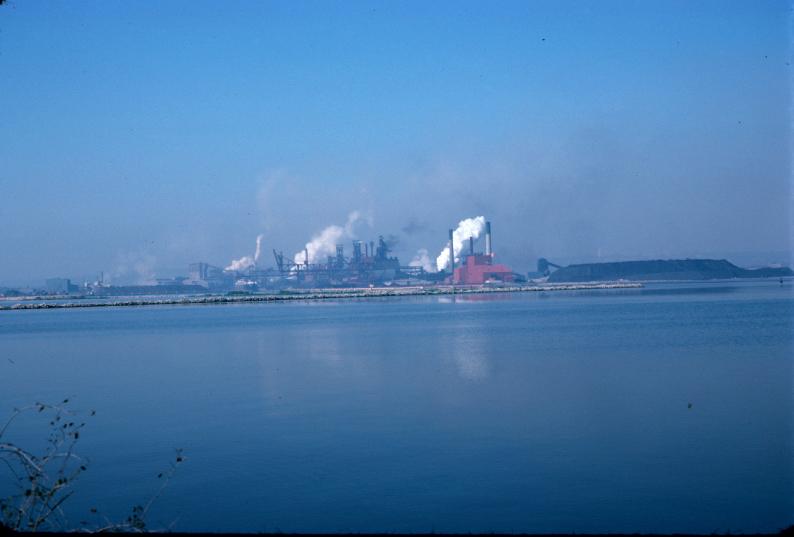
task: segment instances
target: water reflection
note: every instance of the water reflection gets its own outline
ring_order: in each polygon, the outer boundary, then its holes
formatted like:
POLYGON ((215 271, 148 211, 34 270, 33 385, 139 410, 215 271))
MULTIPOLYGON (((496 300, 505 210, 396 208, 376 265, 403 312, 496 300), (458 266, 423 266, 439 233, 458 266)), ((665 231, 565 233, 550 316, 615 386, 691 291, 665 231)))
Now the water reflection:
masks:
POLYGON ((467 324, 460 328, 460 332, 450 337, 448 342, 451 353, 447 359, 452 361, 459 376, 467 381, 482 382, 490 376, 492 368, 490 356, 489 337, 483 337, 486 328, 479 324, 467 324))
MULTIPOLYGON (((668 296, 606 293, 595 298, 567 292, 546 293, 561 300, 539 300, 537 293, 496 294, 327 303, 52 312, 5 316, 0 327, 0 357, 13 356, 14 364, 0 358, 0 409, 74 393, 85 407, 102 410, 80 449, 97 464, 79 490, 88 498, 102 497, 105 509, 122 515, 137 501, 142 469, 160 464, 159 454, 177 446, 186 448, 191 462, 162 498, 163 519, 182 514, 179 531, 300 531, 491 532, 708 532, 717 527, 739 531, 775 531, 791 522, 791 320, 794 316, 789 291, 776 286, 723 295, 694 290, 668 296), (106 498, 109 483, 123 483, 111 498, 106 498)), ((91 505, 76 497, 73 506, 82 515, 91 505)))
POLYGON ((511 299, 511 293, 484 293, 480 294, 473 294, 457 295, 454 297, 454 301, 461 304, 491 302, 503 302, 511 299))

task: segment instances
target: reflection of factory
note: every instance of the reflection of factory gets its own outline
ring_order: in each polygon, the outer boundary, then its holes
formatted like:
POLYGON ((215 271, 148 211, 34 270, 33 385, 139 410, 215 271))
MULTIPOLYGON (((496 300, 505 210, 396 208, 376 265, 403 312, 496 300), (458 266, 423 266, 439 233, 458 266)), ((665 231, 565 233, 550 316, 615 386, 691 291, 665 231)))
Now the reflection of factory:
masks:
MULTIPOLYGON (((490 222, 486 222, 485 235, 485 252, 475 253, 475 238, 468 238, 468 252, 460 266, 455 267, 451 283, 467 285, 480 285, 488 283, 507 282, 513 282, 520 279, 510 268, 502 264, 495 264, 492 246, 491 227, 490 222)), ((453 231, 450 229, 450 258, 454 260, 453 231)))

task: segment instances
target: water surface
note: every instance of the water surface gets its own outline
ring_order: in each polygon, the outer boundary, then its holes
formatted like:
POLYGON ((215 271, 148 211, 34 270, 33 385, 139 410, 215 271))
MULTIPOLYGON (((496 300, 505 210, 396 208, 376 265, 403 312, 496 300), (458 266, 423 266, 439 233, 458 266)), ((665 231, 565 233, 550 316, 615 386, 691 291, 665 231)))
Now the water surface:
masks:
MULTIPOLYGON (((93 506, 118 519, 158 488, 157 473, 167 466, 175 447, 183 447, 188 458, 153 509, 149 524, 185 531, 260 531, 653 532, 774 531, 794 523, 792 456, 792 290, 789 282, 722 282, 650 286, 646 289, 443 297, 418 297, 290 303, 23 311, 0 312, 0 414, 37 400, 54 402, 70 396, 76 409, 96 409, 78 446, 92 461, 67 509, 76 522, 93 506)), ((19 443, 34 442, 46 429, 24 421, 11 431, 19 443)), ((0 494, 8 494, 10 481, 0 472, 0 494)))

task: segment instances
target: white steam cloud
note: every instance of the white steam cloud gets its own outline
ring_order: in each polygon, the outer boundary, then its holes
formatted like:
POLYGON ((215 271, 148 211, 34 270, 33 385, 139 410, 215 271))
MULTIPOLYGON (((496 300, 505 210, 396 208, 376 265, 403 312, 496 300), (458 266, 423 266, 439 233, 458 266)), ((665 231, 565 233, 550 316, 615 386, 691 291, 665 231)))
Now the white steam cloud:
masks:
POLYGON ((261 254, 261 244, 263 237, 262 233, 261 234, 257 236, 256 242, 256 246, 254 258, 254 261, 255 265, 259 261, 261 254))
MULTIPOLYGON (((485 216, 479 216, 474 218, 470 218, 460 221, 453 233, 453 243, 455 260, 457 261, 466 241, 471 238, 477 239, 483 231, 485 226, 485 216)), ((436 262, 437 271, 445 270, 450 265, 449 252, 449 248, 447 244, 443 249, 438 256, 436 262)))
POLYGON ((429 256, 429 251, 423 248, 418 250, 414 258, 410 261, 409 266, 414 267, 421 267, 427 272, 435 272, 436 268, 433 264, 429 256))
POLYGON ((305 249, 298 252, 294 255, 294 264, 301 265, 306 262, 305 255, 305 251, 308 251, 308 263, 315 263, 326 258, 328 255, 335 255, 336 251, 336 245, 340 243, 343 238, 354 238, 354 225, 361 217, 360 211, 354 211, 349 214, 345 226, 331 225, 322 230, 319 234, 316 235, 306 244, 305 249))
POLYGON ((260 258, 261 254, 261 243, 264 237, 262 234, 257 236, 256 243, 256 247, 254 256, 245 256, 239 259, 232 261, 230 265, 224 269, 228 271, 243 271, 251 267, 256 265, 260 258))
POLYGON ((109 276, 106 276, 106 281, 113 281, 119 283, 131 283, 135 285, 152 285, 156 283, 156 278, 155 269, 157 262, 156 258, 147 252, 139 251, 121 253, 117 255, 116 266, 109 276))

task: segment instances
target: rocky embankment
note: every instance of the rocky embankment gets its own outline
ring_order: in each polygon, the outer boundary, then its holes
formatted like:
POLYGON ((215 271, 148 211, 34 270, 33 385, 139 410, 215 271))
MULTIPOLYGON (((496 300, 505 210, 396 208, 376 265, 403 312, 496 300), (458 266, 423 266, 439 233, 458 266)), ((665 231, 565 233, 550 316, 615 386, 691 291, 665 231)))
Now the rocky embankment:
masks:
POLYGON ((493 287, 485 286, 444 286, 346 289, 327 289, 282 291, 277 294, 225 295, 186 296, 151 299, 131 299, 105 300, 101 302, 92 302, 89 298, 78 302, 27 302, 4 306, 0 305, 0 311, 79 308, 123 307, 169 305, 197 305, 251 303, 359 298, 442 295, 455 295, 500 293, 562 291, 623 289, 627 288, 641 288, 643 284, 618 282, 573 284, 493 287))

